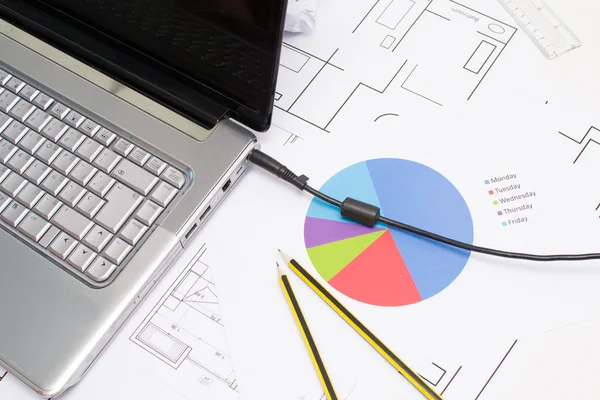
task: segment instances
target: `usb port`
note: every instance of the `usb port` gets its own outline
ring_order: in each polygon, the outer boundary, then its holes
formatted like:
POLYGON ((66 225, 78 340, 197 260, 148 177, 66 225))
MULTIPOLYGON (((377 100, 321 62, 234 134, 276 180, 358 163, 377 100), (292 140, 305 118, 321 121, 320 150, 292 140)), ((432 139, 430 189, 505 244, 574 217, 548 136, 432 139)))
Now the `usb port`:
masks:
POLYGON ((185 237, 186 240, 188 240, 191 236, 193 232, 197 229, 198 225, 196 224, 194 224, 194 225, 188 232, 185 237))
POLYGON ((231 185, 232 182, 230 178, 223 186, 222 189, 223 192, 227 191, 231 185))
POLYGON ((208 206, 204 212, 202 214, 199 219, 199 221, 202 221, 207 215, 210 211, 211 210, 211 206, 208 206))

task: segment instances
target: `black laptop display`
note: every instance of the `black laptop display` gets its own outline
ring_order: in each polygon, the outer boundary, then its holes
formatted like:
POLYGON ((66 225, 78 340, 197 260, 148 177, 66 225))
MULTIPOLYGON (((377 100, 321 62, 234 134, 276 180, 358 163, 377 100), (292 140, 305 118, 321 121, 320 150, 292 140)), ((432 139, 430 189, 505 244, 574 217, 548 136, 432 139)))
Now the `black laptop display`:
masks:
MULTIPOLYGON (((61 36, 71 39, 71 43, 66 44, 63 39, 44 31, 44 26, 37 27, 41 36, 50 35, 45 39, 55 40, 81 58, 104 64, 108 72, 123 82, 142 87, 147 94, 172 108, 195 116, 198 122, 209 125, 227 113, 254 130, 265 130, 270 122, 277 70, 281 30, 282 16, 286 1, 273 0, 29 0, 30 14, 42 12, 48 16, 47 23, 55 25, 59 20, 63 25, 52 30, 64 32, 61 36), (152 82, 165 82, 158 87, 152 82)), ((24 1, 15 2, 13 7, 22 8, 24 1)), ((40 21, 38 14, 33 19, 40 21)))

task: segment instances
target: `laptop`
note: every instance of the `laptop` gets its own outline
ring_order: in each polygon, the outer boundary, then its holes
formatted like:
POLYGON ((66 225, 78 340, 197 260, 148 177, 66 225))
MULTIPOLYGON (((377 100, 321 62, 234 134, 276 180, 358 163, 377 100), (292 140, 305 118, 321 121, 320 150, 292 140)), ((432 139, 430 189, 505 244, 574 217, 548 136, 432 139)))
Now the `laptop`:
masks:
POLYGON ((190 242, 247 169, 247 157, 258 145, 254 132, 267 130, 270 126, 286 7, 285 0, 3 0, 0 5, 0 365, 42 396, 55 397, 79 381, 155 283, 190 242))

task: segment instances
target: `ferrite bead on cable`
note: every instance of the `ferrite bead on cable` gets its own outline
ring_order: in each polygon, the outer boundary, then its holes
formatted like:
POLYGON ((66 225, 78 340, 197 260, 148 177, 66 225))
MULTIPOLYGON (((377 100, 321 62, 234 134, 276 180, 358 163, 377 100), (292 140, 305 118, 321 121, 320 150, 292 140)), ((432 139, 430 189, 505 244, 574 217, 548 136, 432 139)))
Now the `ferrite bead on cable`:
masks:
POLYGON ((341 215, 356 222, 372 227, 376 224, 380 215, 380 208, 364 202, 350 198, 346 198, 342 203, 341 210, 341 215))

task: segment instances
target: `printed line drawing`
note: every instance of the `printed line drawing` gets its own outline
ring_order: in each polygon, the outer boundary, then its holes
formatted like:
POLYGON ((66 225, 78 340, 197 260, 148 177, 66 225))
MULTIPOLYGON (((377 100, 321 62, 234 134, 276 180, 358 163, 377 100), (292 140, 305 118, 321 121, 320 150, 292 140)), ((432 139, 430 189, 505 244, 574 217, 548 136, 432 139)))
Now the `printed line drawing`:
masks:
POLYGON ((400 114, 392 113, 387 113, 380 115, 373 121, 376 122, 380 119, 384 117, 391 116, 393 116, 398 117, 399 115, 400 114))
POLYGON ((388 49, 392 46, 396 39, 396 38, 390 35, 387 35, 381 43, 380 46, 386 49, 388 49))
POLYGON ((394 31, 406 16, 415 4, 415 2, 411 0, 392 0, 380 15, 377 19, 376 22, 394 31))
POLYGON ((6 377, 7 373, 6 369, 5 371, 1 366, 0 369, 0 382, 6 377))
POLYGON ((482 40, 473 53, 469 58, 465 64, 463 68, 467 70, 476 74, 479 74, 494 52, 496 50, 497 46, 484 40, 482 40))
POLYGON ((515 27, 452 0, 381 0, 351 8, 345 13, 341 14, 335 10, 347 9, 342 0, 333 0, 322 11, 322 18, 336 21, 335 27, 318 26, 309 37, 285 33, 275 103, 276 113, 287 113, 286 121, 294 121, 290 127, 309 125, 328 134, 335 126, 335 120, 345 113, 370 123, 390 109, 385 110, 385 105, 396 104, 401 111, 403 105, 430 107, 446 106, 471 100, 517 31, 515 27), (393 82, 387 90, 369 91, 357 90, 362 87, 373 88, 384 88, 389 82, 393 82), (429 101, 421 103, 413 101, 416 96, 429 101))
POLYGON ((574 165, 581 158, 588 146, 593 145, 600 145, 600 129, 595 127, 596 126, 591 126, 587 131, 585 135, 579 140, 575 139, 568 135, 560 131, 558 133, 576 144, 581 145, 585 142, 585 145, 583 146, 573 162, 574 165), (596 138, 592 137, 596 135, 596 138))
POLYGON ((225 331, 219 309, 218 299, 210 270, 205 260, 207 248, 204 244, 195 256, 130 337, 131 341, 143 349, 159 362, 178 372, 186 370, 176 377, 188 381, 192 379, 207 387, 214 385, 223 385, 234 391, 238 390, 231 359, 228 353, 225 331))
POLYGON ((514 342, 502 359, 485 384, 477 396, 474 400, 478 400, 481 395, 485 390, 488 385, 500 368, 506 359, 514 348, 518 341, 519 340, 515 340, 514 342))
POLYGON ((444 393, 452 383, 462 368, 462 366, 459 366, 459 367, 456 371, 452 376, 449 382, 448 383, 441 392, 440 394, 443 395, 444 393))
POLYGON ((440 384, 441 380, 443 379, 447 372, 447 371, 435 363, 433 362, 430 364, 434 367, 435 371, 431 371, 430 373, 433 372, 434 374, 438 374, 437 379, 436 379, 431 375, 424 376, 423 374, 419 374, 423 379, 433 386, 436 387, 440 384))
POLYGON ((415 65, 415 66, 410 73, 406 78, 402 84, 401 87, 407 91, 427 100, 431 102, 440 106, 444 106, 442 104, 431 99, 410 89, 405 86, 407 82, 411 77, 419 65, 415 65))

